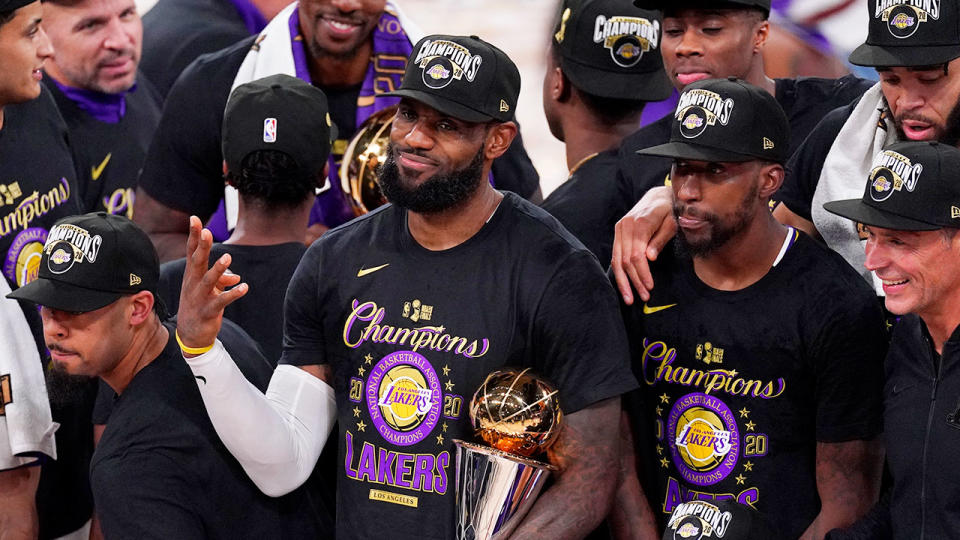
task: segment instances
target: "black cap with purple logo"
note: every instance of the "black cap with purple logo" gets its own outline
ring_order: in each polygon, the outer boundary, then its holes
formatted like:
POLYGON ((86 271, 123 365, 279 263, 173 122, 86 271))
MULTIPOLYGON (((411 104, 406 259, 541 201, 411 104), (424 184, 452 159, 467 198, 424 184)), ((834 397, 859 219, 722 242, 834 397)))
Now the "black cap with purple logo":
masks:
POLYGON ((552 35, 553 45, 559 54, 561 67, 564 73, 577 88, 595 96, 644 101, 660 101, 669 97, 673 88, 664 70, 660 47, 662 33, 660 13, 656 11, 639 9, 621 0, 565 0, 561 6, 560 16, 552 35))
POLYGON ((866 0, 869 19, 867 40, 849 55, 849 61, 855 65, 875 67, 910 67, 931 66, 946 63, 960 56, 960 3, 956 0, 866 0))
POLYGON ((423 103, 445 114, 464 121, 478 123, 493 120, 504 122, 513 120, 520 90, 520 73, 513 61, 501 50, 476 36, 430 35, 417 42, 407 62, 401 88, 383 95, 406 97, 423 103))
POLYGON ((674 508, 661 540, 766 540, 776 538, 763 516, 753 508, 738 503, 731 499, 721 499, 713 501, 705 501, 695 500, 682 503, 674 508))
POLYGON ((710 79, 695 82, 687 86, 681 94, 672 124, 670 142, 638 151, 639 154, 712 162, 741 162, 761 160, 783 163, 789 158, 790 129, 788 120, 781 106, 770 93, 745 81, 731 77, 727 79, 710 79))
POLYGON ((946 227, 960 228, 960 184, 955 176, 960 169, 960 149, 935 142, 904 142, 891 145, 876 155, 862 198, 829 202, 823 205, 827 211, 865 225, 888 229, 917 231, 936 230, 946 227))
POLYGON ((156 292, 159 279, 159 260, 153 245, 146 233, 126 217, 100 212, 62 218, 50 229, 43 249, 37 279, 7 295, 11 298, 28 301, 59 310, 75 312, 88 312, 107 306, 123 296, 141 291, 156 292))

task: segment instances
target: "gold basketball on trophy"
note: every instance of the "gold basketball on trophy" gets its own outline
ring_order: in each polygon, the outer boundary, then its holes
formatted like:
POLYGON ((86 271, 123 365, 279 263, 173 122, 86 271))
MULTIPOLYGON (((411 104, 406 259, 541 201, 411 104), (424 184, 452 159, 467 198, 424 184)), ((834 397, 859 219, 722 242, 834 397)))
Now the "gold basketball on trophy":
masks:
POLYGON ((562 421, 562 415, 556 388, 550 383, 526 369, 508 369, 492 372, 475 393, 471 402, 470 417, 474 428, 479 436, 492 447, 510 454, 529 457, 542 453, 553 444, 559 435, 562 421))
POLYGON ((339 172, 342 189, 349 199, 355 215, 360 216, 386 203, 377 182, 377 168, 386 160, 390 129, 397 110, 396 105, 376 112, 365 120, 349 143, 344 154, 339 172))

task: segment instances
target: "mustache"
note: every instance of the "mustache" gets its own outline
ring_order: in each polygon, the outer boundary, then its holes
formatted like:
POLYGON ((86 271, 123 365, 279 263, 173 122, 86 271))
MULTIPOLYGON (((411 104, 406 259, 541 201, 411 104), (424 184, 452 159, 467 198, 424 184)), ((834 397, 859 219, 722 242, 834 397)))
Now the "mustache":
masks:
POLYGON ((76 354, 76 351, 71 350, 64 347, 56 343, 48 343, 46 346, 49 351, 53 351, 65 354, 76 354))
POLYGON ((927 117, 920 114, 909 112, 904 112, 894 117, 895 121, 898 125, 902 125, 904 121, 908 120, 912 120, 921 122, 932 125, 936 125, 935 121, 927 117))
POLYGON ((675 218, 682 216, 690 217, 696 219, 707 221, 713 221, 716 219, 716 215, 711 213, 700 210, 689 206, 689 205, 679 202, 675 202, 673 206, 673 213, 675 218))

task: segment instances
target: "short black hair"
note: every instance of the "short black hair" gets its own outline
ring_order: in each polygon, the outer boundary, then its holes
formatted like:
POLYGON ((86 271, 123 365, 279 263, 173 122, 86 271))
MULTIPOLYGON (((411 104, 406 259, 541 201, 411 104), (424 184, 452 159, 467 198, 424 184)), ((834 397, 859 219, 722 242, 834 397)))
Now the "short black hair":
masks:
MULTIPOLYGON (((603 97, 587 92, 580 88, 564 75, 564 79, 576 89, 588 110, 606 124, 614 124, 629 116, 641 113, 647 102, 643 100, 633 99, 603 97)), ((561 57, 555 41, 551 40, 550 52, 554 65, 562 67, 561 57)))
POLYGON ((306 177, 297 174, 298 163, 288 154, 277 150, 256 150, 244 157, 239 171, 227 171, 226 180, 236 188, 245 201, 260 205, 267 210, 282 210, 297 207, 306 200, 319 184, 323 171, 319 171, 316 176, 306 177))
POLYGON ((768 20, 770 14, 767 10, 757 7, 719 4, 719 5, 704 3, 699 4, 692 1, 691 3, 674 6, 664 10, 663 14, 665 18, 671 16, 677 12, 686 9, 692 9, 714 13, 726 14, 727 13, 741 12, 745 15, 755 19, 754 23, 768 20))
POLYGON ((13 19, 16 15, 16 9, 12 10, 0 11, 0 26, 2 26, 13 19))

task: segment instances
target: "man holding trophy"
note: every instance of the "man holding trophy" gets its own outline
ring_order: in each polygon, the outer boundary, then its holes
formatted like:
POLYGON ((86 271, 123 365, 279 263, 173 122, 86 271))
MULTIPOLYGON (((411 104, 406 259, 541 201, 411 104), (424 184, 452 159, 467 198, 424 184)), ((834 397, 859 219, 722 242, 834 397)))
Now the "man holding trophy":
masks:
MULTIPOLYGON (((212 236, 192 217, 177 333, 217 433, 259 488, 271 496, 286 493, 307 479, 335 420, 339 422, 339 450, 337 538, 374 538, 389 530, 390 538, 482 538, 478 531, 457 526, 455 493, 457 452, 454 439, 476 440, 470 420, 471 397, 492 372, 506 366, 531 369, 555 385, 563 417, 558 439, 545 456, 557 470, 554 483, 545 490, 513 533, 518 538, 583 538, 605 517, 613 495, 619 461, 618 434, 621 394, 637 387, 628 365, 626 340, 614 293, 595 257, 545 212, 514 195, 495 190, 487 180, 492 162, 506 151, 517 132, 514 116, 520 85, 519 70, 502 51, 476 37, 428 36, 415 45, 401 86, 394 94, 402 98, 391 132, 388 159, 379 172, 380 187, 391 203, 326 234, 306 252, 286 294, 284 351, 265 396, 245 381, 215 336, 226 304, 241 300, 249 287, 227 271, 229 255, 207 268, 212 236)), ((536 420, 515 421, 539 402, 518 406, 516 413, 487 416, 533 432, 536 420)), ((270 136, 283 137, 284 126, 273 124, 270 136)))

